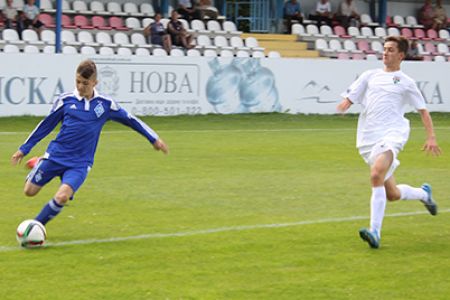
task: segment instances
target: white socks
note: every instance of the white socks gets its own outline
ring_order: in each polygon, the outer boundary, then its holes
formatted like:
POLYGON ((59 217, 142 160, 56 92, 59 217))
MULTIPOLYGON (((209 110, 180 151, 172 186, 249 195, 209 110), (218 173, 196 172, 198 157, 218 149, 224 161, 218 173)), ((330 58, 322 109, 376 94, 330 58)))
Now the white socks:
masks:
POLYGON ((387 199, 386 195, 386 191, 384 185, 379 187, 372 187, 371 205, 370 222, 370 227, 371 231, 377 231, 379 236, 381 236, 381 231, 382 223, 384 216, 387 199))
POLYGON ((400 184, 396 187, 400 190, 401 196, 401 200, 419 200, 426 201, 428 197, 428 194, 421 188, 415 188, 405 184, 400 184))

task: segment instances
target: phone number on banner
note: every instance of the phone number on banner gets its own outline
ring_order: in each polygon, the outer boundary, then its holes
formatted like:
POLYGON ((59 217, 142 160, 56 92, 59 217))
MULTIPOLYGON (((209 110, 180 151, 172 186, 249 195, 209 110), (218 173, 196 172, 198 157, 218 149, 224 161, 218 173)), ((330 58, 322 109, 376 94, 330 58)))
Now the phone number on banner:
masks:
POLYGON ((193 115, 202 113, 202 108, 199 106, 176 107, 173 106, 136 106, 132 108, 132 113, 136 115, 146 116, 147 115, 163 116, 178 115, 184 114, 193 115))

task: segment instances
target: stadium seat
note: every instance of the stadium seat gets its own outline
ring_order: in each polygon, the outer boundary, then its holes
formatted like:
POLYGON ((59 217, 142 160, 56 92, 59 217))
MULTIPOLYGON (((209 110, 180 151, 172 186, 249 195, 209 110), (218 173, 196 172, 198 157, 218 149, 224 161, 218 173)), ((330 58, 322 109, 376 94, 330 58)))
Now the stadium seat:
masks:
POLYGON ((416 17, 412 16, 407 16, 406 19, 406 24, 408 27, 415 28, 424 28, 424 26, 419 24, 418 23, 416 17))
POLYGON ((73 31, 67 30, 62 30, 61 33, 61 39, 62 43, 66 45, 77 46, 81 46, 82 43, 78 41, 77 40, 75 35, 73 31))
POLYGON ((3 53, 20 53, 20 50, 18 46, 16 45, 9 44, 5 45, 3 49, 3 53))
POLYGON ((90 4, 90 10, 96 15, 110 15, 111 13, 105 10, 105 7, 103 3, 99 1, 92 1, 90 4))
POLYGON ((382 53, 384 52, 384 48, 382 43, 379 41, 372 41, 371 44, 371 49, 377 53, 382 53))
POLYGON ((83 14, 92 14, 92 11, 89 10, 85 1, 77 0, 76 0, 72 2, 72 8, 76 13, 83 14))
POLYGON ((199 51, 196 49, 189 49, 186 54, 187 56, 192 57, 200 57, 201 55, 200 51, 199 51))
POLYGON ((447 43, 450 39, 450 35, 449 31, 445 29, 441 29, 439 32, 439 37, 444 40, 447 40, 447 43))
MULTIPOLYGON (((40 6, 41 12, 48 13, 54 13, 56 12, 56 8, 55 10, 52 3, 50 0, 40 0, 40 6)), ((2 7, 1 4, 0 7, 2 7)))
POLYGON ((291 26, 291 30, 292 34, 299 35, 303 35, 305 34, 305 30, 303 25, 301 24, 294 24, 291 26))
POLYGON ((242 31, 238 31, 235 24, 231 21, 224 21, 222 25, 223 26, 223 30, 229 35, 236 36, 240 36, 242 33, 242 31))
POLYGON ((145 28, 149 25, 154 22, 154 19, 150 18, 145 18, 141 20, 142 24, 142 27, 145 28))
POLYGON ((403 36, 410 40, 415 39, 416 39, 413 35, 413 33, 411 29, 407 27, 402 27, 400 31, 402 36, 403 36))
POLYGON ((75 16, 74 17, 74 25, 77 27, 81 29, 94 29, 94 26, 91 25, 89 20, 86 16, 82 15, 77 15, 75 16))
POLYGON ((253 51, 251 55, 252 57, 257 58, 265 58, 265 55, 263 51, 253 51))
POLYGON ((208 49, 216 51, 217 49, 217 47, 213 45, 212 45, 210 36, 204 35, 198 35, 196 39, 197 44, 196 48, 199 49, 205 50, 208 49))
POLYGON ((320 32, 323 36, 332 37, 336 37, 338 36, 334 34, 332 28, 330 26, 326 25, 321 25, 320 28, 320 32))
POLYGON ((101 30, 111 30, 112 28, 112 27, 107 25, 106 20, 101 16, 93 16, 91 20, 93 26, 98 29, 101 30))
POLYGON ((41 33, 41 42, 42 40, 45 44, 54 45, 55 43, 55 32, 52 30, 44 29, 41 33))
POLYGON ((380 24, 376 22, 373 21, 370 15, 366 14, 362 14, 360 15, 361 25, 364 26, 375 27, 380 26, 380 24))
POLYGON ((218 55, 216 51, 210 49, 207 49, 203 52, 203 56, 206 57, 217 57, 217 55, 218 55))
POLYGON ((438 55, 434 56, 433 60, 436 62, 446 62, 446 60, 445 56, 441 55, 438 55))
POLYGON ((219 53, 220 57, 234 57, 233 51, 225 49, 221 50, 219 53))
POLYGON ((399 36, 400 34, 400 30, 398 28, 394 27, 390 27, 386 30, 388 31, 388 35, 391 36, 399 36))
POLYGON ((45 45, 42 51, 43 53, 50 54, 55 54, 55 46, 51 45, 47 45, 46 47, 45 45))
POLYGON ((131 35, 131 43, 141 48, 142 48, 150 49, 154 47, 152 45, 147 43, 146 39, 143 34, 139 32, 136 32, 131 35))
POLYGON ((152 4, 148 3, 144 3, 140 4, 140 11, 144 16, 148 16, 153 17, 155 14, 154 8, 152 4))
POLYGON ((349 26, 347 29, 347 34, 354 38, 361 38, 361 34, 359 28, 353 26, 349 26))
POLYGON ((43 23, 46 28, 54 28, 56 27, 55 22, 53 18, 50 14, 44 13, 40 13, 38 17, 39 20, 43 23))
POLYGON ((351 57, 349 53, 341 52, 342 53, 338 53, 337 58, 337 59, 342 60, 349 60, 351 57))
POLYGON ((353 53, 361 53, 364 51, 357 49, 356 45, 354 41, 350 39, 346 39, 345 41, 344 39, 343 45, 344 50, 346 50, 353 53))
POLYGON ((374 54, 367 54, 366 56, 366 60, 369 61, 377 61, 378 59, 378 57, 374 54))
POLYGON ((170 20, 166 18, 162 18, 160 21, 163 25, 166 30, 168 25, 168 24, 170 21, 170 20))
POLYGON ((357 42, 357 48, 363 52, 364 53, 369 54, 373 54, 376 52, 371 49, 369 44, 367 40, 360 40, 358 41, 357 42))
POLYGON ((137 30, 143 30, 143 27, 142 29, 141 25, 140 20, 134 17, 129 17, 125 19, 125 26, 130 29, 137 30))
POLYGON ((306 27, 306 33, 312 36, 317 37, 322 37, 325 35, 321 34, 320 35, 319 28, 314 24, 308 24, 306 27))
MULTIPOLYGON (((184 29, 189 30, 190 28, 189 22, 187 20, 183 19, 178 19, 182 24, 184 29)), ((166 27, 167 29, 167 24, 166 27)))
POLYGON ((196 19, 195 19, 191 21, 191 29, 197 33, 198 34, 209 34, 210 32, 206 30, 204 22, 200 20, 196 19))
POLYGON ((80 48, 80 52, 81 54, 90 55, 95 55, 97 54, 95 48, 90 46, 83 46, 80 48))
POLYGON ((70 5, 68 0, 62 0, 62 9, 63 13, 70 14, 72 14, 76 12, 70 8, 70 5))
POLYGON ((230 39, 230 46, 234 48, 236 51, 239 50, 244 50, 248 51, 250 50, 249 48, 244 46, 244 43, 241 37, 236 36, 232 36, 230 39))
POLYGON ((421 28, 415 28, 414 31, 414 36, 418 39, 426 41, 427 40, 431 40, 431 38, 427 37, 425 31, 421 28))
POLYGON ((15 45, 22 45, 26 43, 22 40, 20 40, 19 36, 16 30, 14 29, 4 29, 2 33, 3 37, 3 41, 4 39, 7 43, 15 45))
POLYGON ((441 39, 438 35, 437 31, 433 29, 428 29, 427 32, 427 36, 432 39, 436 41, 443 41, 443 39, 441 39))
POLYGON ((124 26, 122 18, 114 16, 111 16, 109 19, 109 23, 112 28, 116 30, 127 30, 129 29, 125 26, 124 26))
POLYGON ((435 45, 431 42, 426 42, 425 45, 425 52, 430 53, 432 55, 437 55, 437 53, 435 45))
POLYGON ((63 54, 78 54, 77 48, 73 46, 67 45, 69 46, 63 46, 62 51, 63 54))
POLYGON ((128 35, 123 32, 115 32, 113 36, 113 41, 114 43, 119 45, 122 47, 130 48, 134 48, 135 47, 134 45, 130 43, 128 35))
POLYGON ((341 42, 337 39, 332 39, 330 40, 329 41, 329 49, 333 52, 345 52, 347 51, 343 49, 341 42))
POLYGON ((268 58, 281 58, 281 54, 277 51, 269 51, 268 56, 268 58))
POLYGON ((113 48, 118 46, 117 44, 113 43, 111 37, 107 32, 103 31, 98 31, 95 35, 95 41, 103 46, 108 47, 113 47, 113 48))
POLYGON ((107 55, 105 56, 113 55, 115 54, 113 48, 105 46, 104 47, 100 47, 99 52, 100 55, 107 55))
POLYGON ((44 45, 44 42, 40 40, 35 30, 31 29, 25 29, 22 33, 22 40, 31 45, 44 45))
POLYGON ((109 11, 112 15, 119 16, 125 16, 128 14, 124 12, 123 12, 119 3, 115 2, 107 2, 107 11, 109 11))
POLYGON ((382 39, 384 39, 387 35, 386 29, 383 27, 376 27, 374 30, 374 35, 379 38, 382 39))
POLYGON ((228 50, 232 51, 233 49, 233 47, 229 46, 228 41, 225 36, 221 35, 218 35, 214 37, 214 45, 220 49, 223 50, 228 50))
POLYGON ((133 54, 130 48, 120 47, 117 50, 117 55, 126 56, 132 56, 133 54))
POLYGON ((248 51, 242 50, 238 50, 236 53, 236 57, 245 58, 250 57, 250 55, 248 51))
POLYGON ((38 47, 34 45, 26 45, 24 48, 24 53, 34 53, 32 54, 40 53, 40 51, 38 47))
POLYGON ((152 55, 155 56, 168 56, 167 52, 164 49, 160 48, 157 48, 153 49, 152 55))
POLYGON ((398 15, 394 15, 392 20, 395 25, 400 27, 404 27, 405 25, 405 21, 403 17, 403 16, 398 15))
POLYGON ((150 51, 148 49, 144 48, 137 48, 135 51, 135 55, 138 56, 150 56, 150 51))
POLYGON ((326 40, 321 38, 317 39, 316 39, 314 43, 315 43, 315 50, 322 51, 324 51, 328 49, 328 44, 326 40))
POLYGON ((170 52, 170 56, 179 57, 185 56, 185 55, 184 51, 179 48, 172 48, 170 52))
POLYGON ((226 33, 226 31, 222 30, 221 26, 219 22, 215 20, 209 20, 207 23, 207 30, 216 34, 225 35, 226 33))
POLYGON ((347 34, 347 33, 344 27, 340 25, 336 25, 335 27, 334 25, 334 31, 335 35, 336 35, 341 38, 351 38, 352 36, 347 34))
POLYGON ((137 4, 136 4, 132 2, 127 2, 123 4, 123 9, 126 14, 130 16, 136 16, 141 17, 145 15, 143 13, 139 11, 137 4))
POLYGON ((90 31, 86 31, 82 30, 84 31, 79 31, 77 34, 77 40, 83 44, 81 45, 95 47, 99 47, 100 45, 99 43, 95 42, 94 38, 91 32, 90 31))
POLYGON ((374 39, 378 39, 378 37, 376 36, 374 36, 372 28, 364 26, 360 28, 360 34, 365 38, 374 39))
POLYGON ((364 60, 366 57, 364 53, 355 53, 353 54, 352 55, 352 59, 355 60, 364 60))
POLYGON ((245 46, 248 48, 252 49, 254 51, 264 51, 264 48, 259 46, 258 40, 254 37, 248 37, 246 38, 245 39, 245 46))
POLYGON ((76 29, 77 27, 73 24, 70 16, 63 14, 61 17, 61 23, 63 28, 68 29, 76 29))
POLYGON ((447 44, 443 43, 439 43, 437 46, 437 52, 441 55, 447 56, 450 55, 449 50, 449 48, 447 44))

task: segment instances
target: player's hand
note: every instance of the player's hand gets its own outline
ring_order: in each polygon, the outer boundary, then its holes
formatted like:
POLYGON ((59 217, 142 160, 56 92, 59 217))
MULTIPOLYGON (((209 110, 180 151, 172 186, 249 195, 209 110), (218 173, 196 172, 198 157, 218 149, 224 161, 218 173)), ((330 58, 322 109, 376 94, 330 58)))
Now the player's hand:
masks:
POLYGON ((168 154, 169 152, 168 146, 166 145, 162 139, 158 139, 153 145, 154 149, 158 151, 161 150, 164 154, 168 154))
POLYGON ((422 150, 427 152, 427 154, 430 154, 434 156, 438 156, 441 154, 441 150, 437 143, 435 138, 433 137, 428 139, 427 140, 422 149, 422 150))
POLYGON ((24 156, 24 154, 19 150, 17 151, 12 155, 11 160, 11 164, 14 166, 20 163, 22 160, 24 156))
POLYGON ((338 104, 337 108, 337 112, 342 114, 346 112, 350 107, 352 104, 352 102, 348 99, 346 98, 338 104))

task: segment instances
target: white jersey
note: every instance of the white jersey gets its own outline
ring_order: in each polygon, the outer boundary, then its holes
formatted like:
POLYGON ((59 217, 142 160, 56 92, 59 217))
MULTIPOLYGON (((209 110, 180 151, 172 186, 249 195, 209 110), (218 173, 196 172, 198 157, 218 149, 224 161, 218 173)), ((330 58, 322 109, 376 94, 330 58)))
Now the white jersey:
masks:
POLYGON ((374 145, 382 140, 399 144, 403 147, 408 140, 410 128, 409 121, 404 116, 406 105, 412 105, 416 110, 426 109, 425 101, 414 80, 401 71, 391 72, 387 72, 381 69, 365 71, 356 81, 352 83, 348 89, 342 96, 349 99, 354 103, 358 103, 362 105, 362 110, 359 116, 357 134, 357 148, 365 147, 374 145))

